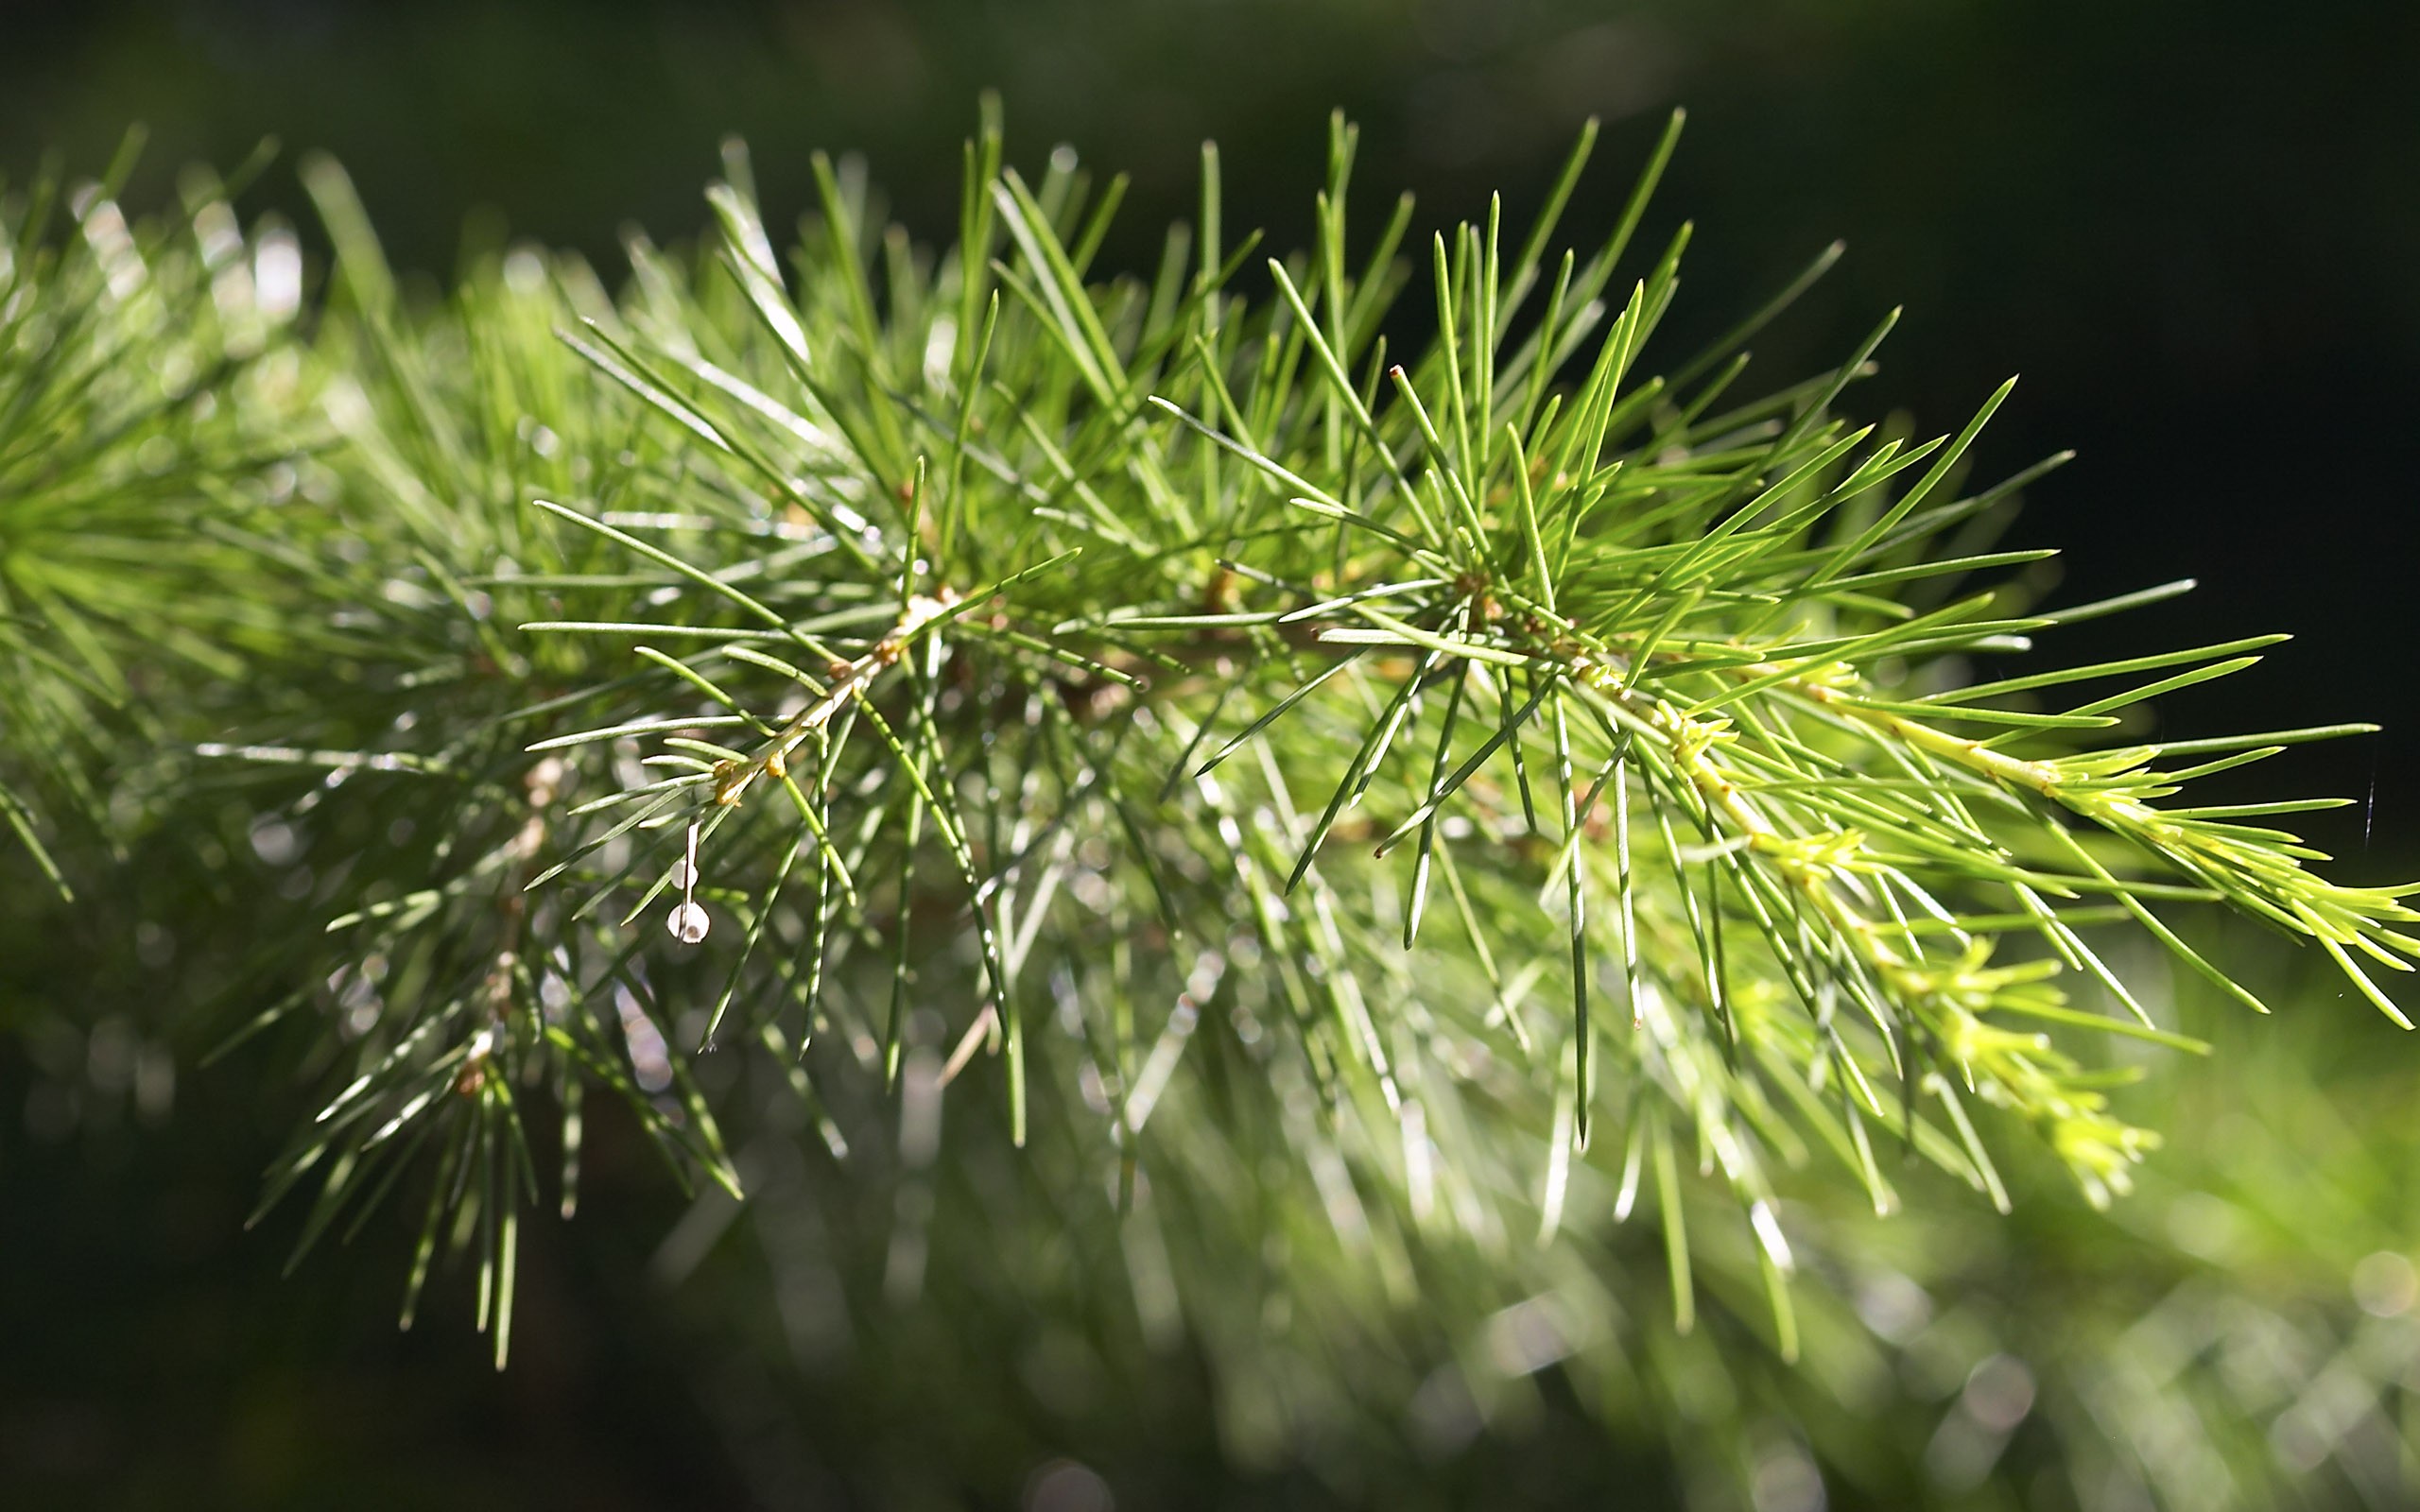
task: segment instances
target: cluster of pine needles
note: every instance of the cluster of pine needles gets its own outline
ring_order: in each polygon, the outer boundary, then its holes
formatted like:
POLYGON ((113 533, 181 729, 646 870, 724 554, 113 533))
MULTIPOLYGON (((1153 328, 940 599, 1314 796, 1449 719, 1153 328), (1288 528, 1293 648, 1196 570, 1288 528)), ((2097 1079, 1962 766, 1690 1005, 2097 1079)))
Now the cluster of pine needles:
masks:
POLYGON ((2360 726, 2145 740, 2144 701, 2251 666, 2276 635, 2068 667, 2044 662, 2063 627, 2182 591, 2041 610, 2032 551, 1996 547, 2019 491, 2062 459, 1973 487, 1968 455, 2006 386, 1953 434, 1924 440, 1840 417, 1893 318, 1825 372, 1754 392, 1747 343, 1825 270, 1837 248, 1702 352, 1661 343, 1690 232, 1638 238, 1681 120, 1658 140, 1600 246, 1559 249, 1594 127, 1525 227, 1485 216, 1422 239, 1406 196, 1364 246, 1346 235, 1356 133, 1336 123, 1310 248, 1277 258, 1223 219, 1218 154, 1148 277, 1095 267, 1123 195, 1062 152, 1028 180, 990 117, 967 149, 958 243, 936 252, 890 225, 857 168, 816 161, 817 202, 792 239, 768 229, 741 150, 708 195, 718 233, 693 254, 631 238, 618 288, 571 256, 497 248, 440 299, 398 284, 342 171, 303 162, 332 261, 322 276, 291 230, 238 223, 228 182, 189 174, 182 216, 130 223, 117 186, 44 178, 0 200, 0 791, 19 858, 97 899, 138 834, 180 836, 218 873, 246 932, 189 1012, 282 1041, 324 1088, 263 1200, 302 1205, 302 1247, 406 1205, 408 1323, 436 1260, 468 1256, 499 1365, 510 1348, 520 1228, 537 1206, 577 1207, 588 1098, 616 1100, 686 1183, 746 1199, 807 1156, 878 1197, 884 1294, 912 1299, 934 1254, 984 1249, 1005 1287, 1052 1288, 1051 1214, 1086 1213, 1135 1337, 1219 1355, 1237 1452, 1285 1433, 1303 1373, 1248 1347, 1281 1297, 1319 1310, 1327 1379, 1426 1297, 1495 1327, 1507 1379, 1642 1329, 1668 1344, 1616 1352, 1597 1390, 1669 1417, 1696 1373, 1796 1359, 1844 1393, 1862 1263, 1841 1210, 2010 1202, 2009 1153, 2044 1147, 2100 1205, 2156 1143, 2121 1108, 2147 1044, 2196 1050, 2108 962, 2146 939, 2230 997, 2258 1002, 2178 932, 2214 904, 2310 943, 2397 1023, 2373 971, 2410 971, 2411 890, 2336 885, 2275 818, 2339 801, 2195 802, 2189 783, 2360 726))

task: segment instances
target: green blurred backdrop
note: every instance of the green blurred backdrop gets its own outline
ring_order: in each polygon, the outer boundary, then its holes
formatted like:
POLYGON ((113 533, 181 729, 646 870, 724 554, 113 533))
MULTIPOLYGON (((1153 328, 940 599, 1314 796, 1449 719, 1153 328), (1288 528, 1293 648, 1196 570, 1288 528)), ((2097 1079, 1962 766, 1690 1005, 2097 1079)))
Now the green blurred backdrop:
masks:
MULTIPOLYGON (((466 240, 513 233, 585 249, 611 274, 626 223, 670 240, 695 231, 722 133, 748 138, 772 219, 806 203, 809 149, 857 150, 909 226, 940 237, 954 216, 959 143, 984 86, 1004 94, 1014 158, 1034 163, 1061 141, 1135 181, 1108 257, 1141 264, 1193 197, 1198 142, 1216 136, 1229 163, 1229 219, 1291 246, 1305 232, 1331 106, 1365 128, 1357 184, 1417 189, 1427 224, 1472 213, 1491 187, 1530 205, 1583 116, 1606 119, 1609 163, 1634 159, 1672 104, 1692 114, 1660 212, 1698 219, 1686 320, 1717 324, 1839 235, 1851 250, 1833 279, 1759 347, 1776 373, 1828 361, 1892 303, 1910 306, 1869 398, 1941 427, 2014 370, 2026 381, 1985 443, 1984 472, 2072 445, 2083 458, 2033 493, 2019 541, 2074 547, 2067 591, 2083 598, 2194 575, 2203 592, 2106 633, 2133 646, 2285 628, 2302 640, 2222 695, 2171 699, 2161 718, 2196 729, 2380 717, 2389 734, 2298 758, 2297 785, 2377 799, 2316 832, 2365 881, 2420 849, 2420 682, 2407 675, 2420 527, 2420 6, 2226 0, 1879 0, 1620 5, 1562 0, 1181 0, 788 4, 534 0, 389 8, 325 0, 0 3, 0 170, 19 178, 47 152, 96 171, 130 120, 152 131, 132 200, 165 201, 180 162, 236 163, 271 133, 288 148, 249 201, 303 223, 293 152, 324 146, 352 169, 398 264, 441 280, 466 240)), ((0 1505, 700 1507, 820 1497, 912 1501, 931 1485, 859 1481, 818 1460, 793 1412, 832 1410, 862 1428, 884 1404, 801 1400, 732 1351, 711 1298, 651 1282, 648 1257, 680 1210, 632 1140, 601 1136, 595 1211, 532 1237, 522 1353, 500 1381, 458 1316, 398 1338, 391 1256, 325 1258, 279 1280, 291 1214, 249 1236, 237 1227, 298 1100, 237 1069, 178 1077, 171 1121, 56 1117, 39 1089, 102 1072, 101 1038, 32 1035, 0 1065, 0 1505)), ((1610 1460, 1581 1422, 1547 1411, 1533 1447, 1481 1448, 1462 1488, 1547 1500, 1655 1482, 1653 1446, 1610 1460)), ((1175 1383, 1144 1494, 1120 1505, 1209 1503, 1217 1439, 1175 1383)), ((0 1013, 20 1024, 85 990, 57 948, 8 968, 0 1013)), ((2298 1052, 2325 1067, 2414 1052, 2348 1011, 2298 1052)), ((1575 207, 1575 240, 1614 215, 1602 201, 1575 207)), ((1245 1493, 1322 1500, 1335 1488, 1288 1483, 1245 1493)))

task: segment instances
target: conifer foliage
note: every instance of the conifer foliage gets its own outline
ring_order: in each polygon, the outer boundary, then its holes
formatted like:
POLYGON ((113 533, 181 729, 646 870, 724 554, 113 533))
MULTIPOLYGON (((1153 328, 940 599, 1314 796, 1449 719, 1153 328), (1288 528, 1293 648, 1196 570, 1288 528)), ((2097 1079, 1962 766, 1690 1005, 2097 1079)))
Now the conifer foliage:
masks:
MULTIPOLYGON (((1425 1296, 1445 1330, 1555 1286, 1536 1365, 1601 1336, 1790 1361, 1812 1330, 1847 1350, 1842 1210, 2009 1201, 2009 1152, 2040 1145, 2101 1204, 2156 1143, 2119 1106, 2146 1045, 2195 1050, 2108 963, 2128 934, 2258 1008, 2179 928, 2214 904, 2309 943, 2398 1023, 2371 973, 2420 952, 2401 890, 2335 885, 2278 817, 2337 801, 2197 802, 2192 782, 2362 725, 2152 741, 2130 718, 2149 698, 2250 667, 2276 635, 2081 665, 2052 662, 2063 627, 2182 590, 2041 609, 2026 569, 2048 554, 1995 547, 2019 492, 2062 458, 1977 487, 1966 461, 2005 385, 1953 433, 1924 440, 1843 418, 1893 318, 1828 370, 1759 390, 1747 348, 1838 250, 1702 352, 1661 340, 1691 233, 1639 236, 1681 119, 1655 145, 1604 244, 1563 251, 1556 228, 1590 176, 1591 127, 1538 213, 1421 234, 1408 196, 1367 246, 1347 238, 1356 134, 1337 122, 1310 247, 1277 257, 1222 215, 1220 159, 1204 148, 1200 211, 1140 278, 1096 267, 1123 190, 1059 154, 1028 180, 990 119, 968 147, 958 245, 916 246, 852 167, 816 162, 819 201, 792 244, 768 228, 741 150, 709 195, 717 234, 694 256, 631 239, 626 283, 527 247, 483 258, 441 301, 401 289, 339 168, 303 164, 336 259, 309 309, 297 238, 238 224, 220 185, 190 178, 183 219, 132 227, 104 183, 0 200, 0 801, 21 855, 63 887, 108 890, 111 845, 185 832, 252 901, 211 995, 243 1056, 277 1042, 325 1088, 263 1196, 304 1209, 303 1246, 404 1211, 406 1324, 440 1260, 463 1256, 504 1363, 522 1224, 576 1206, 591 1100, 618 1100, 687 1184, 750 1198, 796 1145, 879 1198, 886 1293, 917 1296, 931 1254, 1046 1291, 1042 1211, 1081 1215, 1147 1343, 1189 1333, 1222 1365, 1236 1446, 1253 1442, 1254 1332, 1273 1292, 1320 1309, 1331 1389, 1352 1395, 1351 1338, 1385 1335, 1425 1296)), ((1637 1351, 1606 1400, 1668 1401, 1698 1354, 1637 1351)))

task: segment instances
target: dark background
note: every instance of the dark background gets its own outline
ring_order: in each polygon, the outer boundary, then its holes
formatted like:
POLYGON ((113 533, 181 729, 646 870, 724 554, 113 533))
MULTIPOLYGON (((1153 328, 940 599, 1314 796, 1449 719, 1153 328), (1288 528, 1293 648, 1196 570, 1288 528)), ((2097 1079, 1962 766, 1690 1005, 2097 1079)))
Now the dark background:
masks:
MULTIPOLYGON (((250 199, 301 220, 294 150, 325 146, 351 167, 398 264, 441 278, 473 219, 589 251, 611 272, 625 222, 670 239, 693 232, 723 131, 749 137, 773 219, 805 203, 809 148, 858 149, 920 235, 946 236, 977 90, 1004 93, 1013 160, 1032 166, 1060 140, 1137 180, 1110 258, 1139 265, 1193 198, 1198 141, 1225 147, 1231 227, 1266 226, 1281 247, 1305 233, 1332 105, 1361 122, 1363 210, 1414 186, 1426 225, 1480 211, 1493 186, 1525 215, 1584 114, 1607 118, 1599 166, 1568 224, 1576 239, 1607 223, 1667 109, 1685 102, 1692 119, 1660 205, 1698 219, 1679 334, 1711 333, 1839 235, 1850 256, 1805 307, 1759 341, 1756 370, 1780 383, 1836 359, 1891 304, 1909 306, 1861 408, 1906 407, 1927 432, 1952 428, 2010 371, 2025 380, 1979 450, 1987 472, 2073 446, 2081 460, 2032 490, 2018 541, 2071 548, 2063 597, 2079 600, 2192 575, 2204 586, 2188 600, 2078 632, 2063 656, 2287 628, 2300 636, 2252 675, 2163 705, 2164 727, 2204 733, 2371 716, 2388 734, 2295 757, 2297 782, 2377 800, 2320 833, 2364 881, 2420 848, 2420 681, 2408 674, 2420 528, 2420 6, 2226 0, 1872 0, 1610 6, 1550 0, 1161 0, 1149 4, 451 4, 390 9, 321 0, 0 5, 0 171, 18 179, 48 150, 96 172, 130 120, 153 131, 133 199, 165 202, 179 162, 235 163, 271 132, 289 149, 250 199)), ((62 1146, 0 1129, 0 1467, 110 1505, 718 1505, 745 1494, 715 1385, 681 1372, 682 1310, 633 1280, 670 1207, 635 1206, 534 1236, 522 1364, 493 1383, 460 1317, 402 1341, 391 1332, 392 1267, 324 1258, 281 1282, 284 1235, 236 1229, 291 1108, 247 1106, 241 1072, 184 1079, 173 1130, 86 1130, 62 1146)), ((28 1068, 11 1059, 0 1093, 12 1124, 28 1068)))

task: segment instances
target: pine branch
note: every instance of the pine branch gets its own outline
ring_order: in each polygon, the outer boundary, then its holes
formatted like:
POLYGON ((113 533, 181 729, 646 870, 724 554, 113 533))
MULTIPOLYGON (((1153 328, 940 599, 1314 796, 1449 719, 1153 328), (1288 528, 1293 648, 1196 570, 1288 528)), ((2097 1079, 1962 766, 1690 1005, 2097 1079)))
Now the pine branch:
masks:
MULTIPOLYGON (((1150 283, 1089 272, 1114 206, 1063 153, 1037 183, 1006 167, 995 123, 969 146, 959 248, 928 258, 877 229, 853 177, 819 164, 821 213, 784 271, 735 150, 711 252, 692 261, 634 241, 627 289, 525 248, 476 268, 442 307, 404 299, 341 173, 307 169, 340 261, 307 344, 267 346, 301 416, 246 398, 322 497, 308 512, 243 494, 230 442, 193 452, 178 475, 233 503, 191 598, 260 631, 200 641, 237 675, 161 726, 207 736, 172 803, 245 782, 296 836, 311 928, 263 923, 252 971, 302 1008, 335 1092, 272 1176, 267 1202, 310 1190, 305 1247, 408 1185, 423 1196, 406 1322, 440 1248, 478 1255, 480 1320, 507 1349, 519 1222, 550 1155, 575 1205, 586 1086, 615 1092, 682 1176, 739 1194, 759 1115, 729 1091, 735 1059, 768 1068, 832 1150, 883 1148, 900 1180, 929 1180, 942 1099, 976 1102, 1058 1184, 1110 1174, 1138 1297, 1182 1270, 1204 1317, 1226 1303, 1202 1258, 1249 1248, 1266 1201, 1337 1288, 1402 1300, 1424 1266, 1520 1277, 1634 1220, 1655 1228, 1678 1332, 1709 1318, 1792 1355, 1802 1328, 1791 1277, 1824 1236, 1791 1231, 1785 1183, 1894 1211, 1921 1177, 1884 1170, 1892 1141, 2003 1207, 2030 1131, 2097 1203, 2122 1190, 2156 1138, 2126 1121, 2119 1041, 2188 1048, 2106 964, 2104 926, 2131 925, 2249 1001, 2168 919, 2176 903, 2219 903, 2311 941, 2400 1023, 2366 965, 2409 970, 2411 889, 2333 885, 2290 833, 2247 822, 2304 806, 2167 803, 2198 778, 2352 728, 2128 746, 2123 710, 2252 664, 2269 637, 1960 686, 1955 671, 2113 606, 2038 613, 2008 571, 2039 559, 1967 539, 2040 471, 1964 493, 1969 453, 2005 386, 1957 433, 1916 445, 1839 418, 1892 320, 1828 371, 1742 403, 1739 346, 1836 256, 1703 352, 1664 350, 1687 229, 1648 258, 1629 246, 1673 140, 1659 145, 1607 244, 1553 258, 1556 215, 1583 173, 1593 130, 1507 262, 1502 207, 1429 243, 1430 344, 1391 353, 1409 210, 1364 250, 1346 245, 1354 135, 1339 123, 1312 250, 1264 264, 1226 242, 1214 155, 1201 212, 1150 283)), ((101 668, 64 621, 18 653, 62 689, 101 668)))

